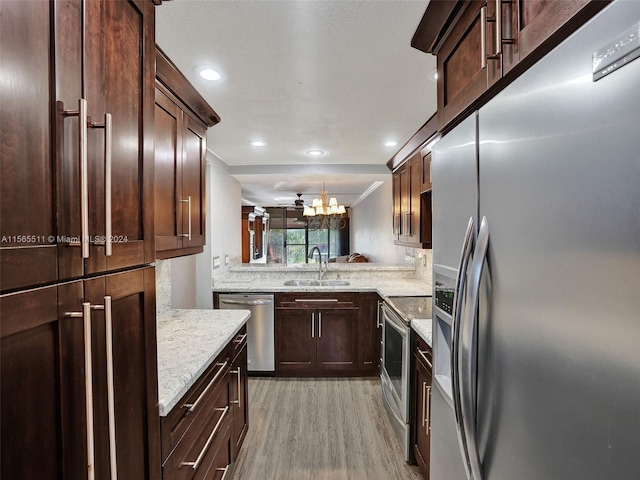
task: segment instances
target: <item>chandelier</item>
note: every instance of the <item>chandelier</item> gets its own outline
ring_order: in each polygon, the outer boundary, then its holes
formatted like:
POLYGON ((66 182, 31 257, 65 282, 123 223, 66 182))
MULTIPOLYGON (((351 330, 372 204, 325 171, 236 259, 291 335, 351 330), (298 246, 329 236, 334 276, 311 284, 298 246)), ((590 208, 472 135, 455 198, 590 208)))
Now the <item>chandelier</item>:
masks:
POLYGON ((347 225, 346 214, 346 209, 343 205, 339 204, 336 198, 332 197, 328 200, 328 192, 323 183, 323 189, 320 193, 320 198, 314 198, 311 206, 304 205, 303 216, 307 217, 308 228, 313 230, 324 229, 333 229, 331 230, 343 229, 347 225))

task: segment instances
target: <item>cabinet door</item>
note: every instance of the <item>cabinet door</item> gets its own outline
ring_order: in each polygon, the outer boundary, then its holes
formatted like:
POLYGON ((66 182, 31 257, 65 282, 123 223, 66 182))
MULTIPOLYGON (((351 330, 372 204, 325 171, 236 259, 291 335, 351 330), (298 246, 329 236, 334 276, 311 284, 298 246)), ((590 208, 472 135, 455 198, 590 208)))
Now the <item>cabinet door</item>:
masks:
POLYGON ((183 116, 181 109, 163 93, 160 89, 156 89, 155 114, 155 183, 154 187, 155 195, 155 229, 156 251, 159 252, 178 249, 182 247, 182 218, 184 209, 181 202, 182 196, 182 165, 181 158, 182 146, 183 116))
POLYGON ((421 174, 421 187, 420 189, 421 193, 427 191, 431 190, 432 186, 431 177, 431 150, 421 153, 421 166, 420 170, 421 174))
POLYGON ((359 344, 358 352, 359 358, 359 369, 375 373, 379 373, 381 347, 380 343, 381 337, 381 329, 378 324, 378 305, 379 297, 377 293, 361 293, 359 296, 359 344))
POLYGON ((92 243, 90 256, 87 260, 86 273, 95 273, 149 263, 154 260, 153 215, 153 196, 154 68, 155 53, 154 36, 154 6, 149 0, 129 0, 116 2, 104 0, 86 0, 85 5, 85 94, 90 125, 87 142, 89 170, 89 230, 92 243), (107 113, 111 114, 112 122, 111 143, 111 168, 108 172, 105 146, 106 128, 102 128, 107 113), (112 255, 107 256, 104 238, 110 226, 113 239, 112 255))
POLYGON ((495 22, 485 22, 484 29, 482 23, 482 8, 486 7, 487 17, 493 17, 495 13, 495 2, 469 1, 456 20, 450 33, 437 53, 438 124, 443 127, 463 112, 493 84, 501 77, 502 71, 500 57, 487 59, 495 54, 495 22), (485 49, 481 48, 484 42, 485 49), (484 30, 486 35, 482 36, 484 30))
POLYGON ((277 308, 276 313, 276 371, 285 373, 314 371, 316 367, 316 309, 284 308, 277 308))
POLYGON ((410 216, 410 183, 408 165, 404 165, 398 173, 399 177, 400 195, 400 219, 399 240, 406 243, 409 229, 409 224, 408 220, 410 216))
POLYGON ((414 371, 414 393, 415 397, 414 424, 414 452, 416 459, 421 471, 427 480, 429 478, 430 450, 430 434, 431 428, 430 417, 431 389, 432 381, 431 374, 420 362, 416 361, 416 365, 414 371))
POLYGON ((248 428, 248 398, 247 381, 248 377, 247 368, 247 347, 245 343, 240 352, 232 362, 230 373, 230 398, 233 412, 232 429, 232 460, 236 459, 247 432, 248 428))
POLYGON ((206 145, 206 129, 201 126, 187 115, 185 117, 183 132, 182 196, 183 214, 182 218, 183 248, 203 247, 205 243, 205 181, 206 145))
POLYGON ((512 2, 504 2, 502 6, 503 32, 502 39, 512 39, 512 43, 505 43, 503 47, 503 68, 505 74, 522 61, 554 34, 566 25, 569 33, 609 2, 599 2, 588 0, 565 0, 561 2, 548 2, 537 0, 516 0, 512 2), (581 18, 578 14, 582 12, 586 14, 581 18))
MULTIPOLYGON (((63 223, 59 229, 56 222, 66 220, 56 217, 56 197, 54 191, 56 172, 52 156, 53 147, 60 153, 50 118, 58 118, 58 124, 66 127, 65 135, 59 139, 70 144, 67 156, 58 160, 74 160, 77 169, 78 129, 78 118, 65 120, 53 114, 55 106, 51 100, 52 85, 59 94, 62 84, 54 78, 55 70, 51 64, 52 38, 56 44, 54 61, 68 68, 58 75, 72 74, 64 86, 73 100, 67 107, 76 109, 80 95, 80 76, 76 76, 81 61, 70 52, 81 52, 79 31, 81 18, 67 3, 37 2, 2 2, 0 20, 0 67, 3 79, 3 87, 0 91, 0 142, 2 146, 0 158, 0 290, 4 291, 55 282, 59 278, 69 278, 82 276, 82 261, 78 249, 67 247, 64 242, 58 243, 58 235, 79 235, 79 222, 76 229, 63 223), (55 14, 55 24, 50 23, 55 14)), ((78 209, 79 189, 75 186, 72 195, 64 198, 69 209, 78 209)), ((66 191, 65 180, 74 174, 72 170, 65 172, 70 176, 57 178, 59 191, 66 191)))
POLYGON ((118 474, 119 478, 160 478, 159 415, 157 405, 157 372, 155 324, 155 278, 153 266, 123 273, 105 276, 85 281, 85 299, 93 306, 92 319, 93 335, 92 340, 93 362, 95 457, 96 478, 109 478, 110 466, 110 451, 115 447, 118 474), (110 387, 107 372, 108 365, 106 327, 108 319, 105 309, 108 301, 105 297, 111 297, 111 312, 113 359, 113 386, 115 424, 110 424, 109 415, 108 394, 110 387), (115 426, 115 445, 111 445, 109 439, 109 426, 115 426))
POLYGON ((349 309, 318 309, 316 313, 317 329, 317 366, 319 370, 356 370, 358 365, 358 321, 357 308, 349 309))
POLYGON ((82 311, 82 281, 0 296, 1 326, 0 368, 1 438, 3 438, 0 474, 2 478, 28 480, 63 478, 82 478, 82 474, 86 475, 86 444, 84 412, 85 408, 83 319, 66 316, 65 312, 82 311))
POLYGON ((421 204, 420 200, 421 182, 421 157, 418 152, 408 163, 409 199, 410 208, 407 222, 408 226, 407 237, 407 241, 414 243, 421 243, 421 204))
POLYGON ((392 174, 392 183, 393 205, 393 233, 394 241, 399 241, 400 237, 401 221, 401 199, 400 174, 401 173, 397 172, 392 174))

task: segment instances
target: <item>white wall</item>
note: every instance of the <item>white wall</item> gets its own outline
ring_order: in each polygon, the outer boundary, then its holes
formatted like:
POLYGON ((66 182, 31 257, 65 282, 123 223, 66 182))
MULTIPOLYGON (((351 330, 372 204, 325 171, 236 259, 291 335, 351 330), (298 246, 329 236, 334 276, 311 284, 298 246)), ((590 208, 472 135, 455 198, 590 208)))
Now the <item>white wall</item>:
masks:
POLYGON ((350 251, 363 254, 372 262, 392 264, 404 263, 406 248, 396 246, 393 242, 392 229, 393 207, 391 173, 389 178, 380 186, 357 205, 351 209, 350 251))
POLYGON ((240 261, 241 255, 241 187, 239 182, 230 176, 228 166, 213 154, 207 151, 206 181, 206 242, 203 253, 171 260, 172 308, 213 308, 212 287, 212 277, 220 275, 226 271, 225 258, 228 254, 230 264, 240 261), (220 267, 213 270, 213 257, 219 257, 220 267))

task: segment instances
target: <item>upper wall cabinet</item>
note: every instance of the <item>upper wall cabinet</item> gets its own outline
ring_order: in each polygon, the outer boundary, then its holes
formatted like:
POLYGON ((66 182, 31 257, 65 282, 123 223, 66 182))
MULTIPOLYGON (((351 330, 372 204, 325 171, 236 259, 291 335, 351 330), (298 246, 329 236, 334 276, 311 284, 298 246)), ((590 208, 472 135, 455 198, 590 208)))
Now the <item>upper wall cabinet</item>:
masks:
POLYGON ((569 0, 550 2, 535 0, 486 0, 460 1, 434 1, 430 2, 411 43, 413 47, 437 56, 437 68, 438 118, 441 129, 447 129, 493 95, 545 54, 607 4, 609 1, 569 0))
POLYGON ((153 216, 153 156, 154 4, 145 0, 112 1, 90 0, 71 0, 63 2, 3 2, 0 29, 2 52, 0 56, 3 84, 18 87, 1 89, 0 139, 2 146, 0 186, 1 195, 0 210, 0 290, 7 291, 141 265, 154 261, 153 216))
POLYGON ((431 144, 437 137, 437 118, 435 114, 400 150, 386 165, 392 170, 393 220, 393 231, 394 241, 396 245, 418 248, 431 248, 432 217, 431 212, 431 177, 430 173, 431 161, 431 144))
POLYGON ((206 129, 221 121, 217 115, 161 50, 157 49, 157 77, 155 95, 155 212, 156 256, 162 259, 202 252, 205 241, 205 191, 206 129))

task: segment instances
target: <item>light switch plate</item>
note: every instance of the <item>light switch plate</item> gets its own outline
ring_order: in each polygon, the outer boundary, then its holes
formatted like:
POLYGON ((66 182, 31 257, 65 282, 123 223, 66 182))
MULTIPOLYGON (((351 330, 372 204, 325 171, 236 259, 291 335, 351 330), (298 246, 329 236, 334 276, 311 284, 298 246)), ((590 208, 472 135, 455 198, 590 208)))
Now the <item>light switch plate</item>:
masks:
POLYGON ((220 258, 219 256, 215 256, 214 258, 213 256, 213 269, 216 269, 220 267, 220 258))

